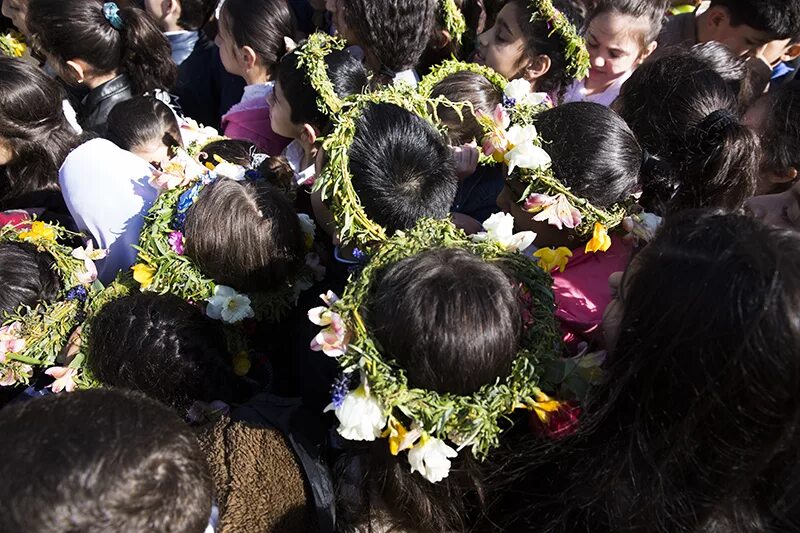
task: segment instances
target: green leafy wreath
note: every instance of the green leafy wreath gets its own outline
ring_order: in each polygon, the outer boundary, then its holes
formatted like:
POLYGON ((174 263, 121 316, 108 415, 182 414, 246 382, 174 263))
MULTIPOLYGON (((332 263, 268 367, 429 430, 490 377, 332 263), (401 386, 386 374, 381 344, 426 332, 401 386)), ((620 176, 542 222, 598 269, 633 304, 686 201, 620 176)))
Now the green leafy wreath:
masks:
POLYGON ((330 327, 319 335, 329 340, 322 350, 337 358, 346 382, 359 375, 363 385, 354 391, 340 383, 334 390, 333 408, 339 412, 348 395, 366 395, 376 401, 378 421, 375 427, 380 430, 384 420, 388 427, 382 436, 390 436, 390 448, 393 454, 413 447, 413 442, 402 442, 414 427, 419 428, 416 437, 449 440, 461 448, 470 447, 475 458, 484 458, 490 450, 498 445, 501 431, 499 421, 518 408, 532 409, 544 419, 559 408, 560 402, 551 399, 541 390, 546 363, 557 358, 561 347, 558 329, 554 317, 555 305, 551 277, 518 251, 513 253, 494 241, 474 242, 449 221, 423 219, 411 230, 398 232, 381 246, 358 276, 351 279, 341 299, 329 298, 329 308, 312 309, 308 315, 316 324, 330 327), (367 329, 361 314, 377 272, 387 266, 426 251, 440 248, 456 248, 465 250, 514 274, 522 289, 521 305, 530 313, 524 325, 520 348, 507 378, 484 386, 474 394, 462 396, 409 387, 405 371, 392 360, 387 360, 367 329))
POLYGON ((298 56, 298 66, 306 71, 308 79, 318 95, 317 104, 320 111, 327 115, 338 113, 342 109, 343 101, 337 94, 334 85, 328 75, 325 60, 327 55, 336 50, 344 50, 346 44, 343 39, 320 32, 315 32, 293 52, 298 56))
POLYGON ((442 11, 444 23, 444 28, 450 35, 452 40, 457 43, 461 44, 463 36, 467 29, 467 24, 464 16, 462 12, 458 7, 454 0, 441 0, 440 8, 442 11))
POLYGON ((590 57, 585 44, 585 40, 578 33, 575 27, 563 13, 555 8, 551 0, 530 0, 530 8, 533 12, 531 22, 538 19, 546 21, 551 27, 550 35, 557 34, 565 44, 565 57, 567 61, 567 70, 570 75, 577 80, 581 80, 587 76, 590 68, 590 57))

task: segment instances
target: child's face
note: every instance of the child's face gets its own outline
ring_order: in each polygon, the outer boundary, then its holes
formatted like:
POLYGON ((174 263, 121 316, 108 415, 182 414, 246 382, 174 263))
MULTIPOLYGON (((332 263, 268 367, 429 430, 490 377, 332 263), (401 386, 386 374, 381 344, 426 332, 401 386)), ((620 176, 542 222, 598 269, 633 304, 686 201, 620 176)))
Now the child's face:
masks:
POLYGON ((506 4, 499 13, 493 26, 479 36, 477 49, 472 60, 477 63, 488 66, 509 79, 515 79, 521 77, 525 60, 525 40, 518 20, 522 15, 515 4, 506 4))
POLYGON ((703 42, 712 41, 720 42, 737 55, 745 55, 759 48, 773 40, 773 36, 767 32, 756 29, 745 24, 735 26, 731 24, 731 19, 726 7, 714 6, 707 11, 704 28, 699 28, 703 42))
POLYGON ((10 19, 14 25, 25 37, 29 38, 28 28, 25 22, 28 8, 28 0, 2 0, 2 15, 10 19))
POLYGON ((0 166, 6 165, 12 161, 13 157, 13 151, 8 141, 1 137, 0 138, 0 166))
POLYGON ((793 230, 800 231, 800 181, 782 193, 754 197, 746 201, 746 208, 752 216, 771 226, 793 230))
POLYGON ((219 49, 221 61, 226 71, 233 75, 242 76, 244 73, 238 53, 239 49, 230 31, 224 11, 220 15, 218 27, 218 33, 215 39, 215 42, 219 49))
POLYGON ((297 139, 300 135, 302 128, 294 124, 291 119, 291 108, 285 96, 281 83, 276 83, 273 91, 268 100, 270 107, 270 117, 272 130, 277 134, 290 139, 297 139))
POLYGON ((643 50, 640 44, 640 36, 646 31, 646 27, 635 17, 612 12, 599 15, 592 19, 587 32, 587 48, 590 54, 591 62, 591 68, 589 72, 589 78, 596 86, 608 86, 622 76, 638 67, 655 48, 655 43, 651 43, 643 50))

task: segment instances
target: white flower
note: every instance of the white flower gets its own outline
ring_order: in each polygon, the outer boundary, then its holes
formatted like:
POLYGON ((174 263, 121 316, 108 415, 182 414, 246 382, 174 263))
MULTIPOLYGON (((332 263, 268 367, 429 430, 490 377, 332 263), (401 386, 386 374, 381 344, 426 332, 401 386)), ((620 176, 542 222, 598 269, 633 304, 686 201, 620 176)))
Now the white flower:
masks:
POLYGON ((506 138, 512 146, 516 146, 524 144, 528 142, 533 142, 537 136, 537 130, 533 125, 525 126, 514 125, 510 127, 506 133, 506 138))
POLYGON ((227 178, 236 181, 243 181, 245 178, 246 169, 243 167, 223 160, 214 167, 214 172, 221 178, 227 178))
POLYGON ((84 260, 85 272, 76 272, 75 276, 80 284, 88 285, 94 282, 97 278, 98 273, 94 261, 106 258, 108 254, 107 249, 94 249, 93 241, 89 240, 84 248, 77 248, 73 250, 71 255, 76 259, 84 260))
POLYGON ((206 314, 211 318, 217 320, 221 319, 225 323, 232 324, 237 323, 246 318, 250 318, 254 316, 254 312, 251 306, 251 299, 245 295, 240 294, 230 287, 222 285, 216 285, 214 291, 214 295, 208 299, 208 304, 206 310, 206 314))
POLYGON ((472 236, 473 241, 478 242, 493 241, 498 243, 508 250, 523 251, 531 245, 536 237, 536 233, 530 231, 526 231, 514 234, 513 231, 514 223, 514 219, 512 215, 500 212, 491 216, 482 224, 486 231, 478 233, 472 236))
POLYGON ((333 410, 339 421, 338 433, 347 440, 360 441, 373 441, 380 437, 387 422, 387 417, 384 413, 383 407, 379 401, 369 394, 369 390, 364 384, 360 387, 346 395, 338 408, 332 404, 325 408, 325 412, 333 410))
POLYGON ((547 168, 551 164, 551 159, 548 153, 540 147, 536 146, 532 141, 527 141, 522 144, 515 145, 513 149, 504 155, 507 166, 509 175, 513 172, 516 167, 534 170, 547 168))
POLYGON ((547 93, 539 92, 537 93, 531 92, 531 85, 527 80, 521 79, 517 79, 509 82, 506 86, 503 94, 509 99, 513 99, 516 104, 521 104, 538 105, 543 103, 547 98, 547 93))
POLYGON ((408 453, 408 460, 411 466, 411 473, 418 472, 427 480, 433 483, 439 482, 448 476, 451 465, 449 458, 453 458, 457 456, 457 452, 442 441, 442 440, 431 437, 427 438, 423 437, 419 444, 413 447, 408 453))

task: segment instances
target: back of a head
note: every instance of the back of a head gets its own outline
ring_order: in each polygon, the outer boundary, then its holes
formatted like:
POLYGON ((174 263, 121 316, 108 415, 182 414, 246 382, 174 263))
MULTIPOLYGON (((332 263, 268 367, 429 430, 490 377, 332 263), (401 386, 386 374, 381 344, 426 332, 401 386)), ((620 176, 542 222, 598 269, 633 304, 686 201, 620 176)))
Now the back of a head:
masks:
POLYGON ((287 0, 226 0, 222 5, 220 18, 221 24, 225 24, 235 43, 240 48, 246 46, 250 47, 260 61, 271 71, 277 64, 286 52, 286 43, 285 38, 295 39, 297 33, 296 24, 287 0))
POLYGON ((222 178, 205 187, 187 213, 185 225, 186 253, 197 265, 201 272, 219 284, 228 285, 239 291, 270 291, 284 286, 288 278, 301 267, 305 253, 304 238, 296 212, 287 197, 273 186, 265 182, 236 181, 222 178))
POLYGON ((763 157, 760 171, 781 175, 791 174, 791 168, 800 172, 800 82, 793 82, 784 85, 765 96, 766 116, 763 129, 760 133, 763 149, 763 157))
POLYGON ((554 175, 576 194, 587 199, 596 206, 605 208, 625 200, 637 189, 643 160, 642 149, 627 124, 615 112, 599 104, 584 102, 576 102, 559 106, 541 113, 535 119, 536 128, 544 142, 543 147, 551 157, 554 175))
POLYGON ((178 21, 178 25, 185 30, 192 31, 201 30, 206 23, 211 19, 218 4, 218 0, 180 0, 180 15, 178 21))
MULTIPOLYGON (((452 102, 468 102, 471 106, 475 113, 480 112, 489 115, 502 103, 503 93, 482 75, 468 71, 454 73, 446 77, 434 87, 430 94, 433 99, 442 96, 452 102)), ((456 146, 468 143, 474 139, 480 141, 484 134, 483 129, 469 108, 462 109, 462 117, 454 109, 445 105, 439 105, 436 110, 438 118, 448 127, 448 136, 452 145, 456 146)))
POLYGON ((33 64, 23 60, 0 56, 0 136, 8 145, 15 157, 5 166, 6 183, 0 197, 9 198, 41 190, 56 190, 58 186, 58 169, 76 142, 77 136, 65 117, 63 106, 65 95, 58 83, 33 64))
POLYGON ((34 36, 36 45, 52 60, 51 64, 70 81, 75 77, 66 62, 79 59, 87 63, 93 75, 108 74, 115 72, 127 74, 133 87, 134 94, 140 95, 155 89, 170 90, 177 79, 177 68, 171 58, 170 44, 149 15, 130 0, 117 0, 118 16, 121 21, 117 29, 105 14, 104 0, 30 0, 27 18, 29 29, 34 36))
POLYGON ((349 153, 353 185, 368 216, 378 224, 391 231, 413 227, 418 220, 424 217, 441 219, 447 217, 457 189, 457 181, 450 151, 442 135, 426 120, 393 104, 380 103, 368 105, 356 123, 356 131, 349 153))
POLYGON ((195 400, 210 401, 236 401, 235 379, 229 365, 224 335, 218 323, 204 316, 198 308, 173 295, 135 294, 113 301, 105 306, 91 322, 89 332, 87 365, 92 375, 104 385, 136 390, 182 412, 195 400))
MULTIPOLYGON (((307 67, 300 67, 298 53, 285 54, 277 66, 276 79, 291 109, 291 121, 296 124, 309 124, 320 132, 324 131, 331 118, 330 114, 320 110, 318 104, 319 95, 311 84, 307 67)), ((369 83, 367 73, 362 63, 343 50, 333 50, 325 56, 326 72, 337 96, 342 99, 350 95, 362 93, 369 83)))
POLYGON ((414 68, 417 64, 426 48, 439 4, 438 0, 349 0, 343 4, 347 27, 357 36, 359 43, 379 66, 395 73, 414 68))
POLYGON ((800 3, 796 0, 711 0, 711 7, 718 6, 726 8, 730 15, 730 22, 732 26, 747 25, 757 30, 769 33, 773 40, 781 40, 794 37, 800 32, 800 3))
POLYGON ((751 104, 754 97, 751 77, 746 58, 738 56, 723 44, 713 41, 697 44, 690 48, 688 53, 693 57, 700 60, 722 77, 737 97, 739 110, 744 110, 751 104))
POLYGON ((26 243, 1 243, 0 248, 0 318, 5 313, 11 313, 20 305, 33 307, 40 301, 51 301, 56 297, 62 283, 54 270, 54 260, 50 255, 43 252, 39 252, 34 245, 26 243))
POLYGON ((207 526, 212 506, 212 482, 198 444, 190 428, 168 409, 137 393, 115 390, 97 389, 50 396, 7 407, 0 412, 0 442, 5 450, 14 450, 14 458, 0 463, 0 471, 3 481, 0 492, 6 510, 0 515, 0 530, 39 533, 58 531, 104 532, 109 531, 158 531, 180 533, 202 533, 207 526))
POLYGON ((369 296, 366 315, 369 327, 385 352, 386 358, 394 360, 405 369, 411 387, 465 395, 474 393, 482 386, 507 377, 517 351, 521 326, 520 309, 513 282, 502 269, 486 262, 465 251, 450 249, 439 249, 429 251, 387 267, 374 283, 369 296))
POLYGON ((130 151, 143 148, 153 144, 162 144, 169 147, 180 147, 182 143, 180 129, 175 116, 171 109, 166 104, 155 98, 147 96, 138 96, 119 103, 108 114, 106 138, 121 148, 130 151))
POLYGON ((642 179, 643 203, 648 210, 659 213, 702 207, 738 208, 754 191, 759 158, 758 138, 739 120, 735 94, 721 76, 706 63, 687 52, 679 52, 640 66, 623 86, 620 95, 612 106, 628 124, 643 147, 657 162, 642 179))

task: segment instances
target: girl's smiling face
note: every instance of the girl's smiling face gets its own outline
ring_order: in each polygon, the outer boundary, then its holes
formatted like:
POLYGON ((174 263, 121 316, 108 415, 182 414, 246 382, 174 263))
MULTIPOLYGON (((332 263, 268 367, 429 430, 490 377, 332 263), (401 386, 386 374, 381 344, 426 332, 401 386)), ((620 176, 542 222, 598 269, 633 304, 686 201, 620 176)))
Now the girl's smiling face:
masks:
POLYGON ((590 22, 587 33, 587 48, 590 54, 591 66, 586 84, 588 88, 606 88, 624 75, 638 67, 656 49, 656 42, 650 43, 643 48, 640 37, 647 32, 646 24, 635 17, 612 12, 608 12, 597 15, 590 22))
POLYGON ((525 59, 525 39, 518 21, 522 14, 514 3, 509 3, 502 8, 497 17, 494 25, 479 36, 477 49, 473 58, 474 62, 488 66, 509 79, 515 79, 522 76, 525 59))

